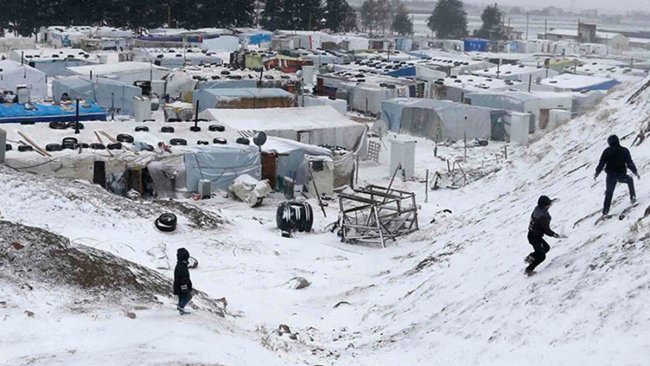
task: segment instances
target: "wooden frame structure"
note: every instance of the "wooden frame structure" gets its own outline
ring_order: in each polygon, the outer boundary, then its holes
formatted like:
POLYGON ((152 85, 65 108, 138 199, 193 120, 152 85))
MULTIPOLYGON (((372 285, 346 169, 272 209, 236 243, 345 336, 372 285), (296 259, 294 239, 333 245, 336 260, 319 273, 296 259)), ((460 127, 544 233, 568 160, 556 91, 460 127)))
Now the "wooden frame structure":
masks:
POLYGON ((339 226, 341 230, 341 241, 348 243, 355 243, 380 244, 386 248, 386 240, 390 239, 394 240, 398 237, 419 230, 417 214, 417 206, 414 193, 375 185, 369 185, 365 187, 356 189, 354 194, 339 193, 339 200, 340 211, 339 218, 339 226))

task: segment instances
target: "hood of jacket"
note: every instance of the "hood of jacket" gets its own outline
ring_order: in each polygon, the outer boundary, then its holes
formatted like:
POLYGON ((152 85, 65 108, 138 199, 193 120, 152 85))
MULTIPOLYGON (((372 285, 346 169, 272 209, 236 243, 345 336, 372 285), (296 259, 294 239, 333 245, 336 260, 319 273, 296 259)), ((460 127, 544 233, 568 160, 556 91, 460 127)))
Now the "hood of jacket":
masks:
POLYGON ((612 135, 610 136, 609 136, 607 141, 609 146, 613 147, 620 146, 620 142, 618 136, 616 135, 612 135))
POLYGON ((179 248, 177 251, 177 260, 180 262, 188 262, 190 255, 188 251, 184 248, 179 248))

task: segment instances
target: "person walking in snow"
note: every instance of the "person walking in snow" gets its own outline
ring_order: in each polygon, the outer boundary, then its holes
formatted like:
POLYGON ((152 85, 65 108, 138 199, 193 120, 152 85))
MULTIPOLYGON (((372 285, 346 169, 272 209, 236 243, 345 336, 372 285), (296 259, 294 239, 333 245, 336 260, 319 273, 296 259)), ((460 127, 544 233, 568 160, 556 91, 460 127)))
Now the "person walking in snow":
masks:
POLYGON ((603 215, 608 215, 610 208, 614 191, 617 183, 626 183, 629 189, 630 199, 633 204, 636 202, 636 196, 633 178, 627 174, 627 168, 640 179, 637 169, 632 159, 628 149, 620 145, 619 138, 615 135, 611 135, 607 140, 609 147, 604 150, 602 154, 594 176, 594 180, 597 178, 604 168, 606 173, 606 190, 603 209, 603 215))
POLYGON ((544 235, 560 238, 560 235, 550 229, 551 216, 548 211, 552 204, 552 200, 543 194, 538 200, 537 206, 532 213, 528 231, 528 240, 535 250, 527 256, 525 260, 529 264, 524 273, 529 276, 533 274, 536 267, 544 261, 546 257, 546 253, 550 250, 549 244, 543 239, 544 235))
POLYGON ((192 298, 192 284, 188 268, 188 264, 190 256, 188 251, 184 248, 179 248, 177 251, 177 262, 174 273, 173 294, 178 296, 178 304, 177 309, 181 315, 186 313, 184 309, 192 298))

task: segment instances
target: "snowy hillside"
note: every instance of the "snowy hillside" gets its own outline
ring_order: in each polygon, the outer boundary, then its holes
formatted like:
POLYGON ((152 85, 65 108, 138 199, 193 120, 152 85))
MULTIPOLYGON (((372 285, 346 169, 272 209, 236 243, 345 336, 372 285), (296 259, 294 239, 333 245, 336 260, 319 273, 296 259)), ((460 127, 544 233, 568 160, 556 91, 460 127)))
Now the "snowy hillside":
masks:
MULTIPOLYGON (((626 101, 640 86, 614 92, 596 110, 553 131, 526 149, 514 149, 501 169, 461 189, 432 191, 424 204, 422 182, 395 182, 398 187, 415 191, 420 205, 420 230, 382 249, 344 244, 325 227, 337 218, 337 204, 331 201, 325 218, 316 210, 315 233, 283 238, 275 228, 275 208, 282 198, 274 195, 258 209, 221 197, 193 203, 139 202, 113 196, 87 183, 37 176, 0 167, 0 210, 3 220, 38 227, 70 239, 72 247, 83 251, 86 246, 134 263, 122 267, 143 266, 170 280, 177 247, 186 247, 201 263, 191 274, 195 287, 214 299, 225 297, 228 303, 225 319, 215 315, 213 305, 198 304, 191 315, 178 317, 168 294, 159 294, 159 302, 92 299, 77 310, 75 299, 86 298, 88 291, 64 284, 28 290, 13 283, 12 276, 0 276, 0 309, 3 327, 13 332, 0 334, 0 344, 11 344, 12 353, 0 352, 0 364, 191 365, 518 365, 642 365, 650 354, 650 275, 647 264, 650 260, 650 218, 640 219, 650 202, 646 181, 650 165, 650 141, 630 149, 643 178, 636 186, 640 203, 624 220, 613 219, 594 226, 603 203, 604 174, 594 183, 592 174, 609 135, 616 132, 627 147, 650 118, 650 89, 642 91, 633 105, 626 101), (524 277, 524 257, 532 250, 525 237, 531 211, 541 193, 559 199, 551 209, 553 228, 569 237, 562 240, 549 239, 552 249, 534 277, 524 277), (156 231, 152 220, 165 210, 179 214, 179 230, 169 234, 156 231), (291 287, 293 277, 305 277, 312 285, 298 291, 291 287), (281 334, 276 331, 281 324, 289 326, 291 334, 281 334), (125 309, 136 313, 135 320, 124 316, 125 309), (450 209, 453 214, 440 214, 441 209, 450 209)), ((360 173, 361 180, 387 185, 388 154, 383 151, 380 165, 366 163, 360 173)), ((431 157, 432 144, 421 140, 416 173, 422 179, 424 170, 445 163, 431 157)), ((618 185, 612 210, 615 215, 628 205, 626 187, 618 185)))

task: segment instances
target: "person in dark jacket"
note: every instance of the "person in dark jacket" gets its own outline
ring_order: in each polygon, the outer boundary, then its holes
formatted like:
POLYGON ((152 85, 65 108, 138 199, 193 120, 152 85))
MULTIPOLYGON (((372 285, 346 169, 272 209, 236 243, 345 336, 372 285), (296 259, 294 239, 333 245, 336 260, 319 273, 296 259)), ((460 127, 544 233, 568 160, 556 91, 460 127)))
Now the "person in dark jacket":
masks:
POLYGON ((552 200, 548 197, 544 195, 538 199, 538 203, 531 216, 528 232, 528 240, 535 250, 527 256, 525 261, 529 264, 524 273, 529 276, 533 274, 536 267, 545 260, 546 254, 550 249, 549 244, 543 239, 544 235, 551 236, 557 238, 561 236, 549 228, 550 226, 551 217, 548 211, 552 204, 552 200))
POLYGON ((179 299, 177 309, 181 315, 186 313, 184 309, 192 298, 192 285, 188 268, 188 264, 190 256, 188 251, 184 248, 179 248, 177 251, 177 262, 174 273, 173 294, 178 295, 179 299))
POLYGON ((627 168, 640 179, 637 169, 632 159, 628 149, 620 145, 619 139, 616 135, 612 135, 607 139, 609 147, 604 150, 602 154, 594 176, 594 180, 597 178, 604 168, 606 173, 606 190, 603 211, 603 215, 608 215, 610 208, 614 191, 617 183, 625 183, 628 185, 630 197, 632 203, 636 203, 636 196, 633 178, 627 174, 627 168))

